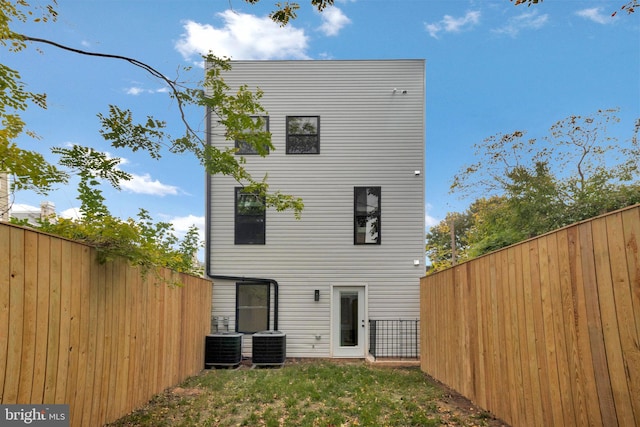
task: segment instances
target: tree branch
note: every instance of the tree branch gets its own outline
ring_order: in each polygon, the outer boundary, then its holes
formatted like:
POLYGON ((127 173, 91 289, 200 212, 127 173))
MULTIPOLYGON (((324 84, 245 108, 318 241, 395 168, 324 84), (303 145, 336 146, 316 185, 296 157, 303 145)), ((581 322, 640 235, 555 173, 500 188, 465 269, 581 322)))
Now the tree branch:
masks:
POLYGON ((20 39, 26 41, 46 44, 71 52, 87 56, 91 56, 103 58, 122 60, 142 69, 150 74, 154 77, 166 83, 169 87, 173 95, 176 100, 182 121, 188 133, 195 137, 200 143, 204 143, 202 139, 192 128, 186 118, 186 114, 184 110, 184 104, 181 97, 180 85, 175 81, 170 79, 153 67, 145 63, 134 58, 118 55, 87 51, 60 44, 51 40, 28 36, 21 34, 16 34, 20 39))

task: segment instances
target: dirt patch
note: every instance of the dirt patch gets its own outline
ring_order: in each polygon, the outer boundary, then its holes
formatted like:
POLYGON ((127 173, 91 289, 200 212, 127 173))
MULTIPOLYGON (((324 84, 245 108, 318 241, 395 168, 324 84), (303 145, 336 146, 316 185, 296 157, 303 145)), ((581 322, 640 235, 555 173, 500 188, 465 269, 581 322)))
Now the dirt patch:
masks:
POLYGON ((170 388, 169 392, 174 395, 179 396, 186 396, 190 397, 193 396, 197 396, 203 393, 205 391, 204 390, 196 388, 187 388, 175 387, 171 389, 170 388))
POLYGON ((439 381, 430 376, 425 374, 431 381, 439 386, 444 392, 443 396, 439 399, 438 410, 447 426, 460 426, 459 420, 463 420, 465 425, 473 425, 472 422, 476 422, 478 426, 497 427, 509 427, 508 424, 494 416, 489 412, 480 408, 468 399, 439 381))

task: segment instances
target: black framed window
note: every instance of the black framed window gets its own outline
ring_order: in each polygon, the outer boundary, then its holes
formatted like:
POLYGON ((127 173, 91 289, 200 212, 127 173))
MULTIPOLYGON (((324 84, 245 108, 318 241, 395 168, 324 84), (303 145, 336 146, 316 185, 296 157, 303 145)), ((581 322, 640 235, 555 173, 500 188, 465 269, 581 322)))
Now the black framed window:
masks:
POLYGON ((270 306, 270 285, 267 283, 252 283, 242 282, 236 284, 236 332, 245 333, 252 333, 269 330, 270 306))
POLYGON ((286 143, 286 154, 320 154, 320 116, 287 116, 286 121, 287 130, 286 143))
POLYGON ((381 187, 354 187, 354 245, 381 244, 381 187))
POLYGON ((246 138, 235 140, 236 154, 241 155, 248 155, 269 154, 269 147, 265 145, 264 150, 258 150, 255 145, 260 143, 255 140, 262 137, 263 137, 265 133, 269 132, 269 116, 252 116, 251 118, 256 126, 256 127, 245 132, 246 138))
POLYGON ((266 215, 265 202, 264 198, 254 194, 249 193, 245 193, 240 186, 235 189, 235 244, 265 244, 265 233, 266 215))

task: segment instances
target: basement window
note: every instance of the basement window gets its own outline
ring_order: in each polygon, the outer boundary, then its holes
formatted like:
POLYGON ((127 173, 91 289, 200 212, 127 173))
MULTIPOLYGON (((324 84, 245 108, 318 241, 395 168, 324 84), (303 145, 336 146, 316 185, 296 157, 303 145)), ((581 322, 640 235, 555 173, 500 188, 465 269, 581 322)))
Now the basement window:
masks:
POLYGON ((252 333, 269 330, 270 304, 270 284, 266 283, 246 283, 236 283, 236 332, 243 333, 252 333))

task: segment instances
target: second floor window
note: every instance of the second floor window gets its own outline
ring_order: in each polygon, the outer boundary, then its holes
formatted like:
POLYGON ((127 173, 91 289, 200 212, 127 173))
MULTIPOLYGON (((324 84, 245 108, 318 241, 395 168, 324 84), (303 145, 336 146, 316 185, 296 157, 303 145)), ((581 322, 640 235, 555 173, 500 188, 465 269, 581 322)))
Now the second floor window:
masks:
POLYGON ((242 155, 246 155, 269 154, 269 146, 264 146, 264 150, 258 150, 257 147, 261 145, 259 139, 263 138, 269 131, 269 116, 253 116, 250 118, 254 121, 255 128, 245 130, 246 138, 239 139, 235 141, 235 146, 237 149, 236 154, 242 155))
POLYGON ((242 188, 239 187, 235 189, 235 244, 265 244, 265 224, 266 220, 265 211, 265 199, 257 195, 243 192, 242 188))
POLYGON ((381 244, 381 187, 354 187, 354 245, 381 244))
POLYGON ((320 154, 320 139, 319 135, 320 129, 320 116, 288 116, 286 119, 287 130, 286 141, 286 154, 320 154))

